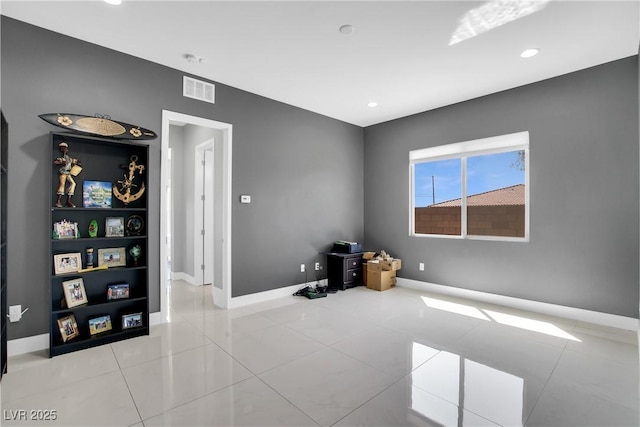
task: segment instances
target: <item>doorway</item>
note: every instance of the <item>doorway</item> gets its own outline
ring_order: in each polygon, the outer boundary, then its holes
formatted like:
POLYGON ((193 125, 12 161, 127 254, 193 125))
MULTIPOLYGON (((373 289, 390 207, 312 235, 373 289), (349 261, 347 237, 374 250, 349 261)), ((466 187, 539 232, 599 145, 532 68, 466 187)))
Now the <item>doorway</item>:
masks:
MULTIPOLYGON (((211 264, 212 284, 210 288, 215 306, 228 308, 231 296, 231 185, 232 125, 207 119, 170 111, 163 109, 162 120, 161 175, 161 233, 160 240, 161 272, 160 301, 162 322, 169 321, 169 299, 171 263, 175 261, 170 250, 177 251, 171 239, 176 234, 169 231, 171 226, 170 217, 176 222, 177 212, 171 209, 169 193, 176 199, 178 195, 171 176, 172 167, 177 169, 175 148, 170 150, 172 126, 189 126, 201 132, 212 132, 217 136, 209 141, 193 149, 194 159, 200 153, 210 159, 210 166, 200 168, 202 188, 204 190, 204 176, 208 173, 212 174, 210 188, 215 197, 210 198, 214 221, 211 225, 215 231, 202 238, 193 240, 199 240, 198 252, 203 260, 206 256, 208 261, 199 261, 204 265, 211 264), (210 240, 210 246, 206 255, 202 255, 204 250, 204 240, 210 240), (172 158, 168 157, 173 152, 172 158)), ((195 210, 200 209, 200 220, 201 224, 205 208, 195 196, 196 189, 192 187, 188 195, 181 195, 192 199, 186 201, 185 206, 192 206, 193 216, 184 219, 194 225, 195 210)), ((199 276, 204 284, 206 280, 201 271, 197 276, 194 269, 194 277, 199 276)), ((181 172, 185 174, 191 173, 186 166, 181 172)), ((196 248, 194 243, 191 247, 196 254, 196 248)))

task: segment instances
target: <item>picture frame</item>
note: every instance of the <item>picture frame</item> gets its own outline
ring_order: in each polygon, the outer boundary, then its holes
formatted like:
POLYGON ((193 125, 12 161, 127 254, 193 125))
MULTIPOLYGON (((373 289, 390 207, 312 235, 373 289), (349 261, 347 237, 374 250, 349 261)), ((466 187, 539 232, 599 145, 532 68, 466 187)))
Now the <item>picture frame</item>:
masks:
POLYGON ((88 303, 88 300, 84 285, 82 277, 70 280, 64 281, 63 280, 62 285, 63 289, 66 303, 68 308, 72 308, 78 306, 88 303))
POLYGON ((101 267, 101 266, 114 267, 126 266, 126 251, 124 247, 119 247, 115 248, 102 248, 98 249, 98 266, 101 267))
POLYGON ((124 237, 125 233, 125 226, 124 217, 106 217, 105 222, 105 237, 124 237))
POLYGON ((63 342, 66 342, 80 335, 77 323, 74 314, 70 314, 60 318, 57 321, 63 342))
POLYGON ((122 330, 137 328, 143 326, 142 312, 133 313, 122 315, 122 330))
POLYGON ((56 254, 53 259, 54 265, 54 269, 55 275, 65 274, 69 273, 78 272, 82 267, 82 262, 81 253, 77 252, 78 253, 72 253, 56 254))
POLYGON ((83 208, 112 208, 112 183, 103 181, 83 181, 83 208))
POLYGON ((130 291, 130 287, 128 283, 122 283, 112 284, 108 285, 107 294, 107 299, 108 301, 121 299, 125 299, 129 298, 130 291))
POLYGON ((79 237, 78 224, 77 222, 72 222, 65 220, 53 223, 53 239, 76 239, 79 237))
POLYGON ((106 314, 108 315, 103 315, 98 317, 92 318, 88 320, 89 328, 90 335, 92 336, 106 332, 112 330, 112 326, 111 319, 110 315, 106 314))

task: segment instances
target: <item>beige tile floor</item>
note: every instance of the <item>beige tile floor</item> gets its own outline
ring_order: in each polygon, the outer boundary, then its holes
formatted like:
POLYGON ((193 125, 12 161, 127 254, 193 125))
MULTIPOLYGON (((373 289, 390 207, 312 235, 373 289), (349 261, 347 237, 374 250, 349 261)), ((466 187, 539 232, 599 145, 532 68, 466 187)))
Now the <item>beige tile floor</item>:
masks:
POLYGON ((362 426, 639 426, 639 362, 637 332, 620 330, 480 303, 397 288, 382 293, 359 287, 315 300, 290 297, 227 311, 214 308, 207 287, 199 288, 175 281, 171 288, 171 322, 152 327, 150 335, 52 358, 43 352, 9 358, 9 372, 1 382, 2 425, 145 426, 314 426, 319 425, 362 426), (22 410, 29 416, 55 414, 55 421, 15 420, 22 410))

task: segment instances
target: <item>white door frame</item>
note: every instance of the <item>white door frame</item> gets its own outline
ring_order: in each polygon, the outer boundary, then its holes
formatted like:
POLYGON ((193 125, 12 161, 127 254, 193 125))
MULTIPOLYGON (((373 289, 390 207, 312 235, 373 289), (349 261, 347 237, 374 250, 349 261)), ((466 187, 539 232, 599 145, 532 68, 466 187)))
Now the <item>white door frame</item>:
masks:
POLYGON ((222 267, 222 282, 221 287, 211 286, 215 306, 228 309, 232 293, 232 267, 231 232, 232 186, 232 124, 225 123, 171 111, 162 110, 161 162, 161 184, 160 253, 160 295, 161 321, 165 322, 169 315, 167 286, 168 282, 167 271, 166 234, 167 220, 165 212, 168 202, 165 190, 169 177, 168 160, 167 156, 169 145, 169 130, 171 124, 180 125, 188 124, 206 127, 221 131, 222 137, 220 142, 223 146, 222 193, 221 198, 223 206, 222 224, 223 230, 222 267))

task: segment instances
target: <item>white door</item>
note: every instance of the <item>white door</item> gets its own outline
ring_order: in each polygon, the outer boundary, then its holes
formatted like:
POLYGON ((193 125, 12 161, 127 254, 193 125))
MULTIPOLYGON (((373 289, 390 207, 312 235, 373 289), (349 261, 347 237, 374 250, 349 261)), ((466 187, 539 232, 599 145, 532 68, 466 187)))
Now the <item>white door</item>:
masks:
POLYGON ((204 156, 203 167, 204 167, 203 174, 204 179, 203 186, 204 191, 203 198, 203 254, 204 276, 203 284, 208 285, 213 284, 215 262, 214 257, 214 203, 215 199, 214 186, 214 167, 213 148, 208 148, 203 152, 204 156))

